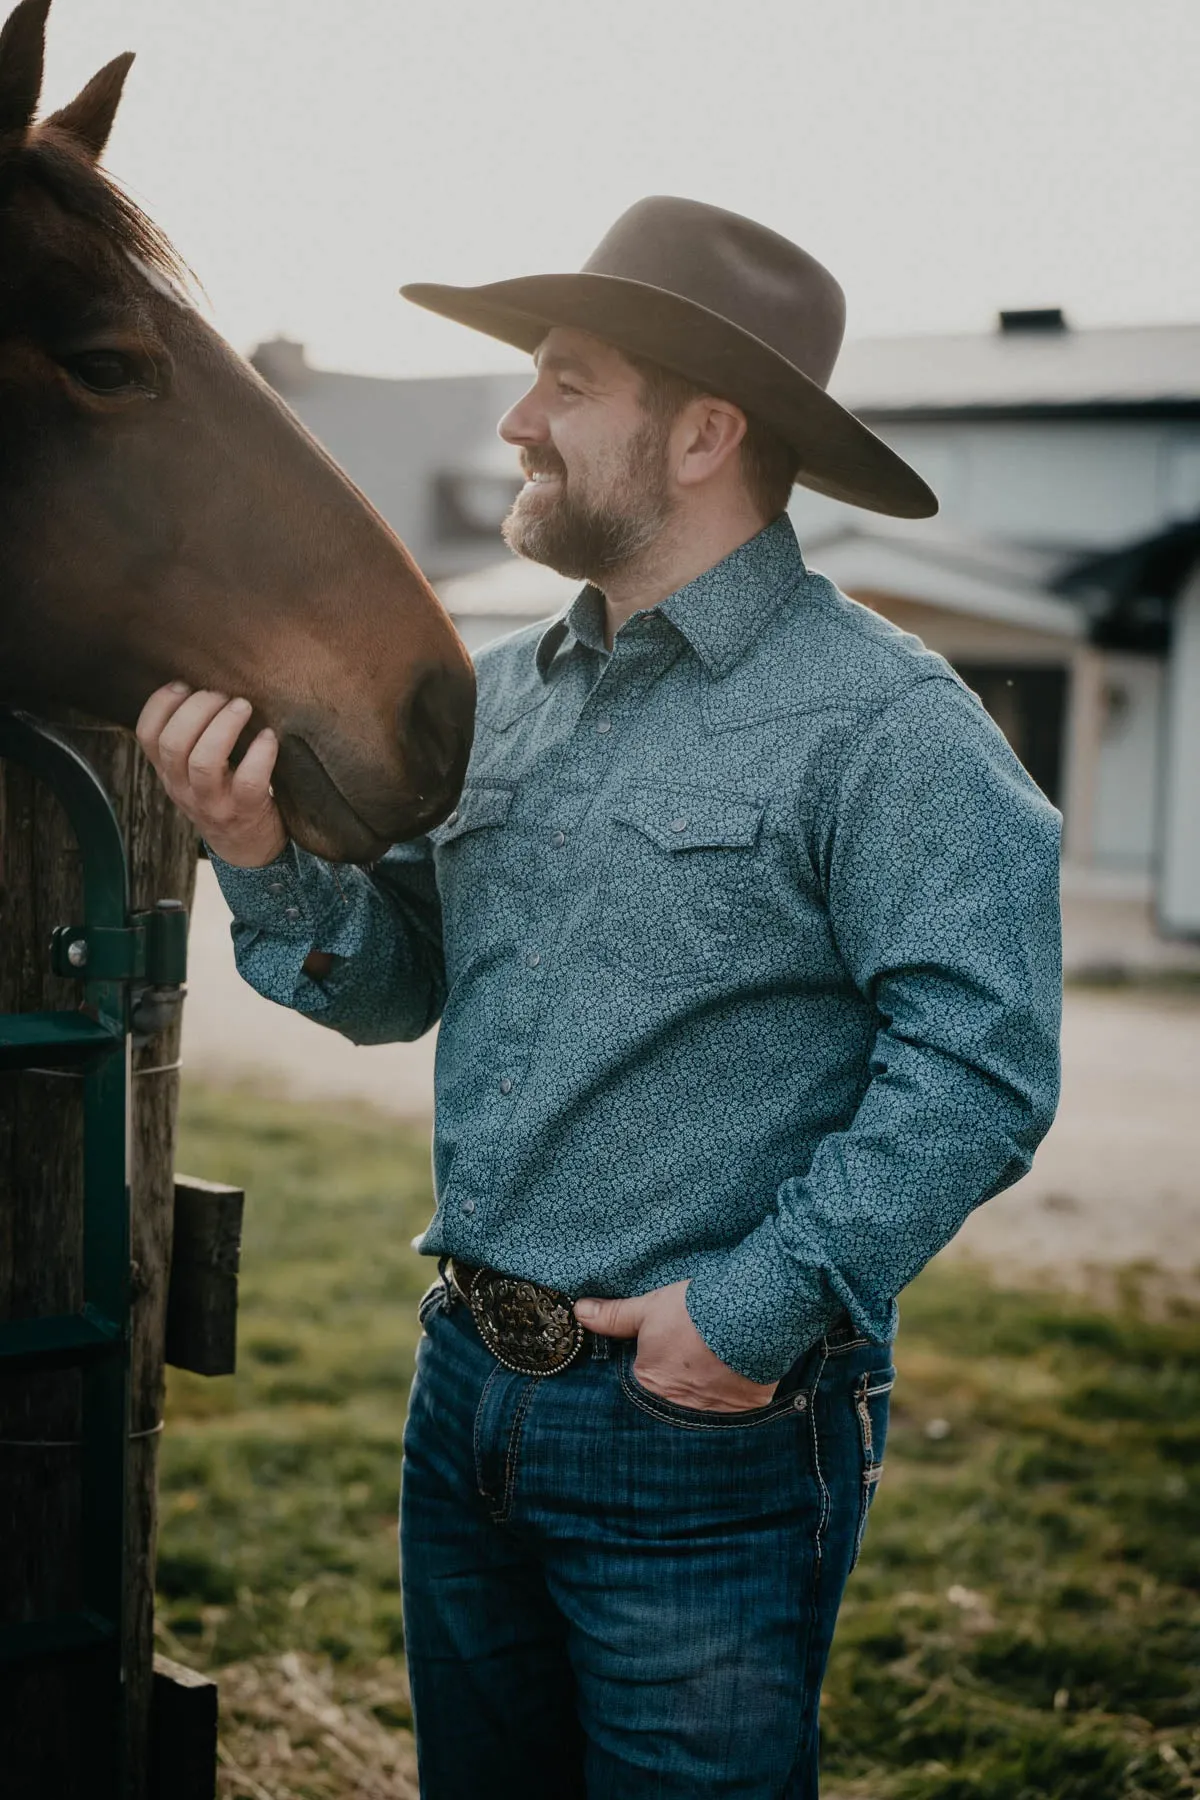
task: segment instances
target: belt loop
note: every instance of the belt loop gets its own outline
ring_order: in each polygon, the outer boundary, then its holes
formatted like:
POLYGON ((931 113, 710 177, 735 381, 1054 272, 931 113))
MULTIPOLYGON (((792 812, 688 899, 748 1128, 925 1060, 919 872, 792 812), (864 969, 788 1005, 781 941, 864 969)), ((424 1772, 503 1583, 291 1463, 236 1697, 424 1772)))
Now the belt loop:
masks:
POLYGON ((437 1266, 439 1278, 443 1285, 447 1310, 451 1309, 458 1303, 459 1297, 458 1293, 448 1274, 448 1268, 451 1259, 449 1253, 439 1257, 437 1266))
POLYGON ((610 1342, 609 1338, 595 1332, 592 1336, 591 1354, 592 1360, 603 1361, 610 1360, 611 1355, 610 1342))

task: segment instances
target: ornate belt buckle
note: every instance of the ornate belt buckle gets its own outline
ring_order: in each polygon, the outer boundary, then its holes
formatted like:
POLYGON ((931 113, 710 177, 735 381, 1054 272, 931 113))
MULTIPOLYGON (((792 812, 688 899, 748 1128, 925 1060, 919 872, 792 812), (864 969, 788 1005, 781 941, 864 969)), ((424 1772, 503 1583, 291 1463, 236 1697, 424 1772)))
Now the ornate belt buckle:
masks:
POLYGON ((473 1279, 466 1299, 483 1342, 500 1363, 513 1372, 539 1376, 562 1372, 575 1361, 584 1343, 584 1329, 575 1315, 568 1296, 526 1280, 509 1277, 494 1271, 481 1269, 473 1279))

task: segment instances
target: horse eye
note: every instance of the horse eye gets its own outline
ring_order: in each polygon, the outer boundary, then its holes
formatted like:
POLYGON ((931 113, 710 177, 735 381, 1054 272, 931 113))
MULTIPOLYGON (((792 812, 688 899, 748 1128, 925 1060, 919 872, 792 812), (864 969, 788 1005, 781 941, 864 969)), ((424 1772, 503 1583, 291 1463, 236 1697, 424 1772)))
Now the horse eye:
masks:
POLYGON ((98 393, 110 394, 138 384, 138 371, 132 359, 118 352, 105 350, 79 353, 66 360, 66 367, 83 385, 98 393))

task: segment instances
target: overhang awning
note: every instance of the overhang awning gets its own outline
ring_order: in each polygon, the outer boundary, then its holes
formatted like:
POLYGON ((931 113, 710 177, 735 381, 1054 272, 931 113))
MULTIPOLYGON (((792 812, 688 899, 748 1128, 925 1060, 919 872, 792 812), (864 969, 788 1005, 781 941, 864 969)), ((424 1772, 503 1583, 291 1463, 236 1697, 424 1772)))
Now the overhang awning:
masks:
POLYGON ((1054 581, 1055 590, 1080 605, 1092 621, 1092 637, 1104 646, 1162 653, 1168 644, 1172 605, 1200 561, 1200 515, 1127 545, 1073 558, 1060 570, 1054 581))
POLYGON ((568 606, 581 589, 582 583, 562 576, 542 565, 512 555, 469 574, 445 580, 436 586, 437 597, 452 617, 508 618, 531 621, 552 616, 568 606))
POLYGON ((899 538, 855 527, 810 536, 804 544, 805 561, 850 594, 885 595, 1015 627, 1036 630, 1068 641, 1087 638, 1087 619, 1083 609, 1037 581, 1014 577, 1012 556, 1005 545, 992 548, 983 540, 972 543, 962 538, 928 543, 912 537, 899 538))

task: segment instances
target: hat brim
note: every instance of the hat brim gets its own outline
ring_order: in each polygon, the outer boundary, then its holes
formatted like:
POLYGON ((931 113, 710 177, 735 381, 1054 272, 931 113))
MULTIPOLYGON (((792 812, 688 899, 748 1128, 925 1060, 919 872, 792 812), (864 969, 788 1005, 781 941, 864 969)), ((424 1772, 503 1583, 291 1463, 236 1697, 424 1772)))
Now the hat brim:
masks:
POLYGON ((653 361, 738 404, 784 439, 799 456, 798 483, 832 498, 894 517, 923 518, 938 512, 937 497, 917 473, 866 426, 780 353, 751 333, 704 306, 664 289, 621 277, 581 272, 527 277, 470 287, 422 283, 404 285, 399 292, 412 303, 532 353, 553 326, 571 326, 588 332, 633 355, 653 361))

